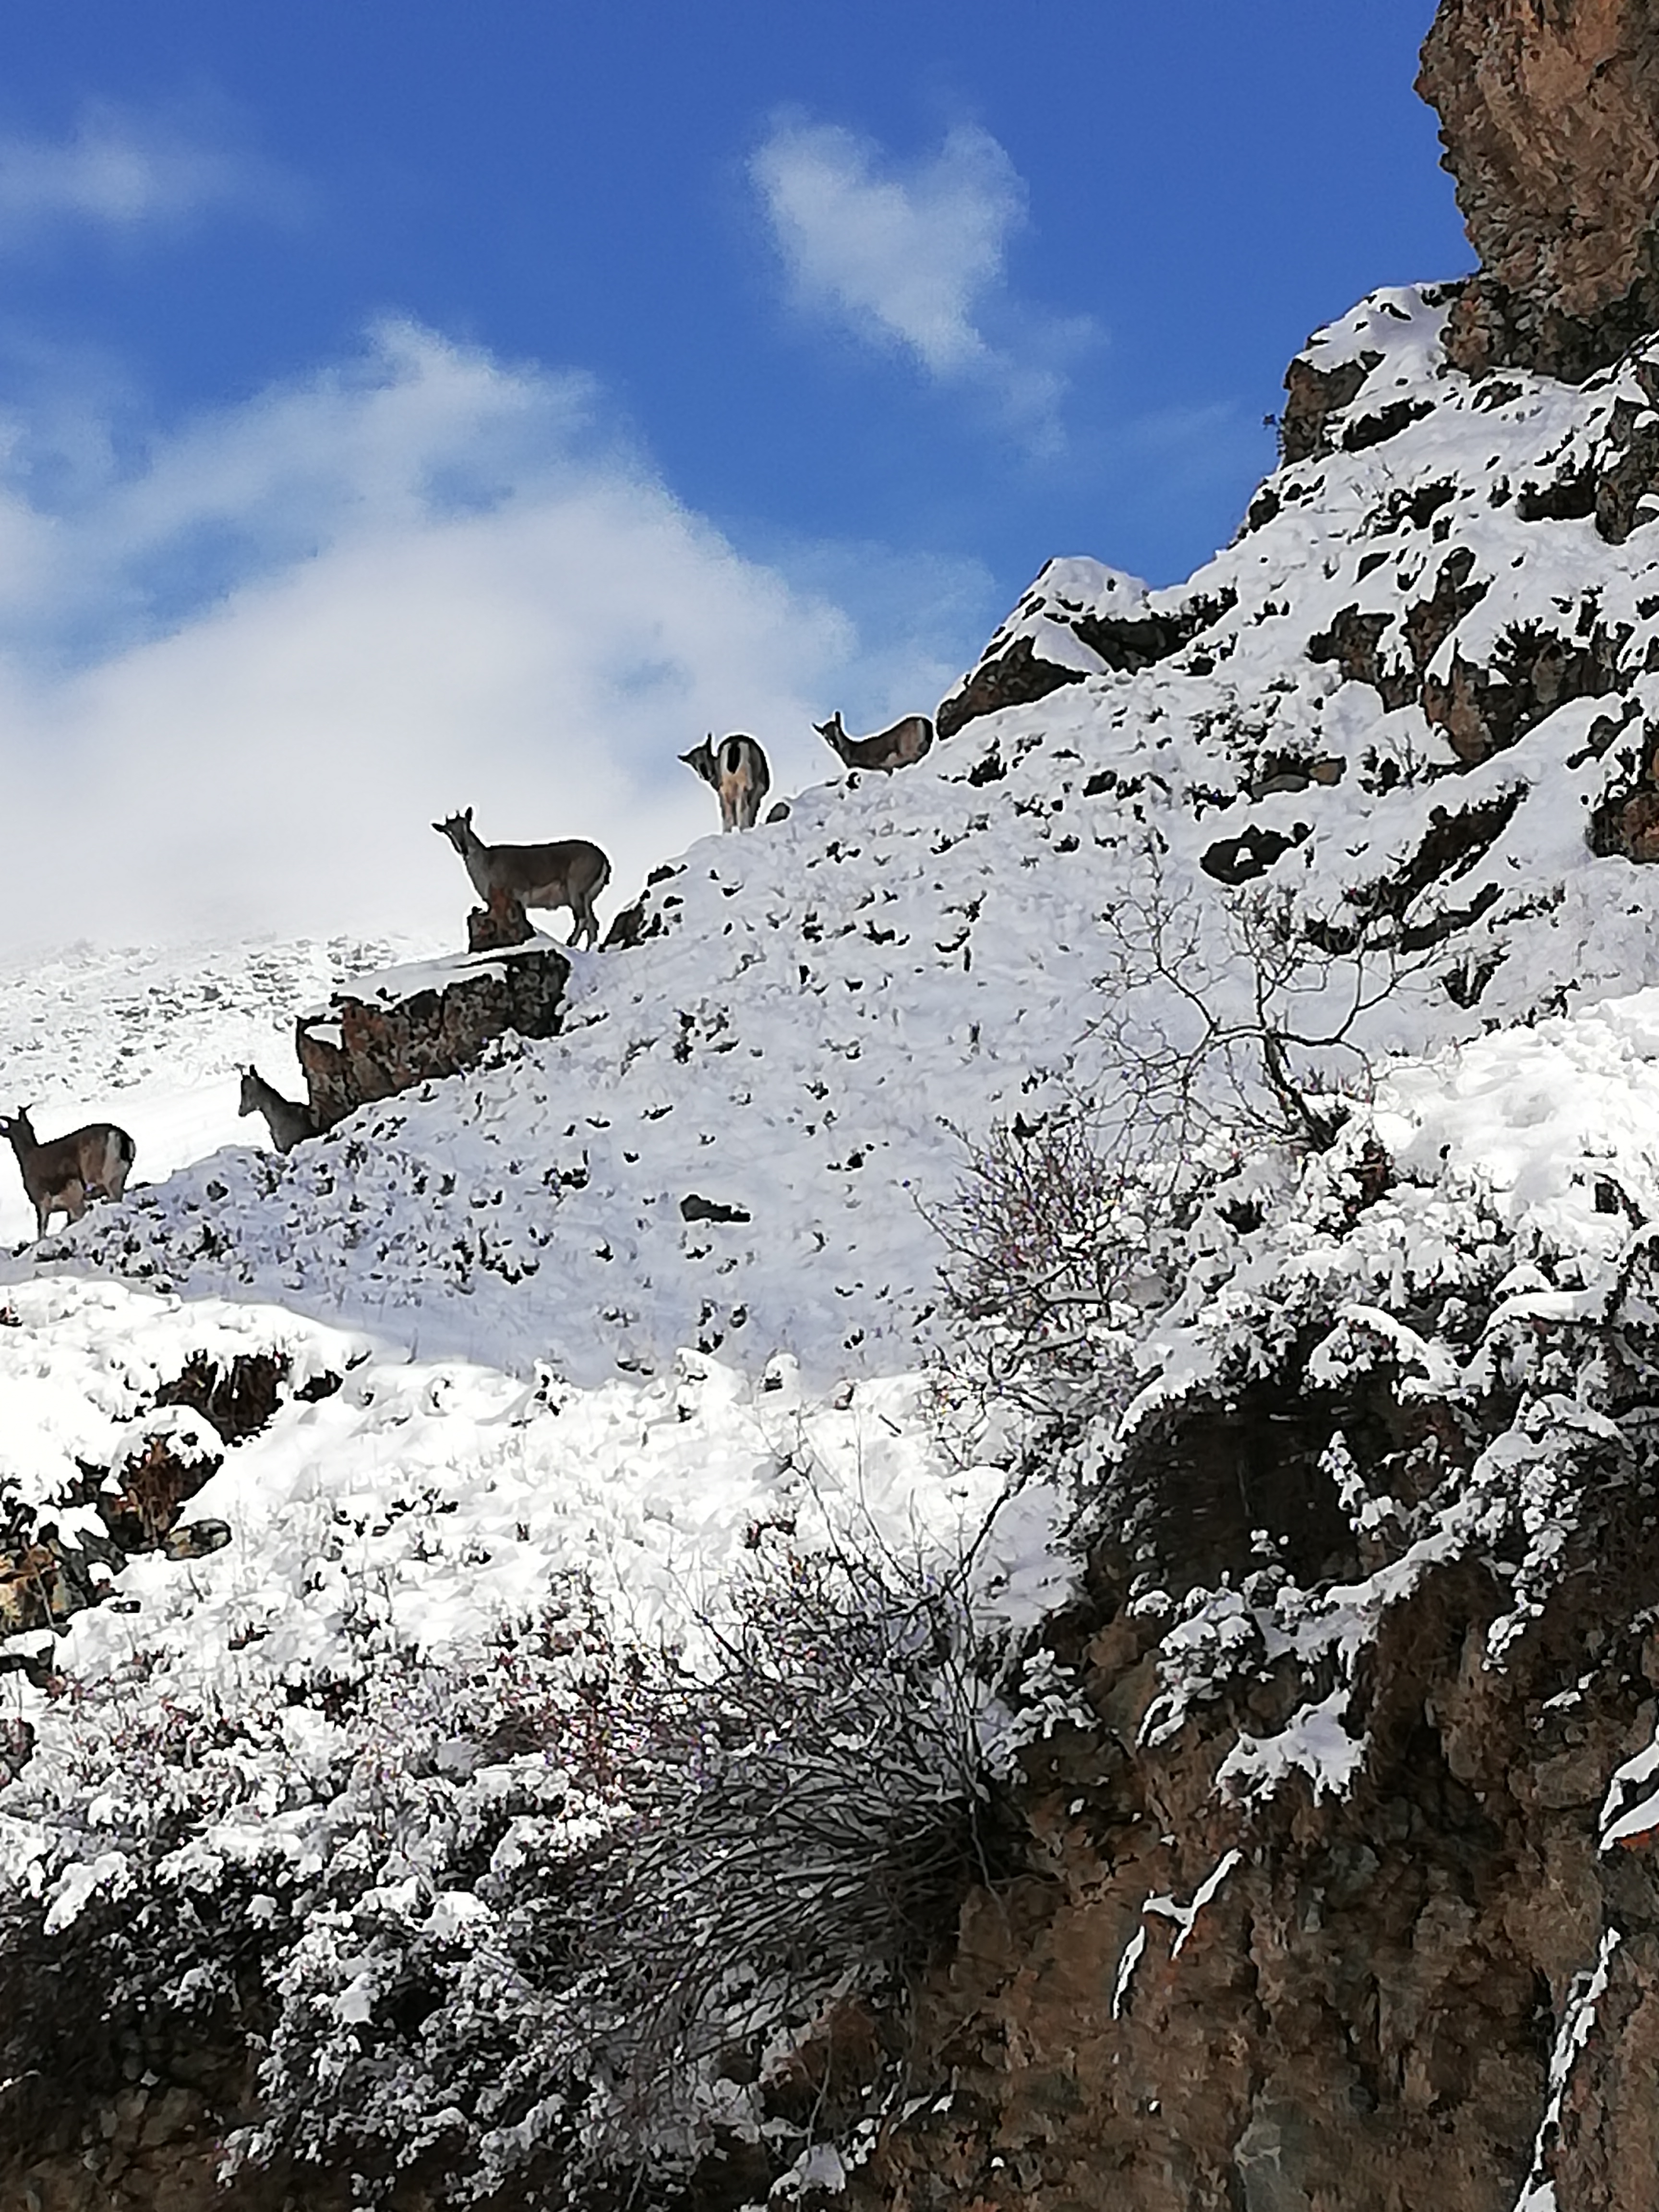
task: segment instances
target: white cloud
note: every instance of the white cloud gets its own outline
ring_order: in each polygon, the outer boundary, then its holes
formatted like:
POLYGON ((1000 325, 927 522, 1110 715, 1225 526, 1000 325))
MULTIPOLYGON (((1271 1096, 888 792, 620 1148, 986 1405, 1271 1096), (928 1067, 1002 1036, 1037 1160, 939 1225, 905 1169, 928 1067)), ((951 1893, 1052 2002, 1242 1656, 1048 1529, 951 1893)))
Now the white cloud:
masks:
POLYGON ((1026 221, 1026 189, 1005 150, 991 135, 973 125, 952 129, 937 155, 906 165, 890 160, 878 145, 839 125, 780 123, 751 160, 751 170, 799 305, 841 321, 864 339, 907 350, 933 379, 989 391, 1040 444, 1058 441, 1058 407, 1067 382, 1060 362, 1091 334, 1084 322, 1063 323, 1025 307, 1016 312, 1006 289, 1008 242, 1026 221))
POLYGON ((294 188, 264 164, 245 153, 234 154, 213 142, 222 131, 205 137, 177 124, 101 105, 88 107, 70 136, 58 140, 14 134, 0 136, 0 249, 14 249, 64 226, 81 225, 126 234, 160 225, 175 225, 218 205, 260 204, 270 209, 293 200, 294 188))
POLYGON ((708 730, 750 729, 769 747, 780 788, 821 779, 830 764, 809 726, 837 702, 875 713, 932 704, 955 675, 963 639, 941 628, 939 574, 920 579, 908 629, 902 612, 873 641, 824 592, 749 560, 682 504, 599 420, 595 392, 583 379, 509 367, 405 324, 386 325, 360 360, 189 427, 54 513, 0 483, 0 759, 9 830, 0 927, 13 946, 75 939, 369 928, 459 931, 471 889, 430 821, 471 803, 491 839, 592 836, 617 863, 610 911, 657 862, 715 825, 712 799, 674 758, 708 730))

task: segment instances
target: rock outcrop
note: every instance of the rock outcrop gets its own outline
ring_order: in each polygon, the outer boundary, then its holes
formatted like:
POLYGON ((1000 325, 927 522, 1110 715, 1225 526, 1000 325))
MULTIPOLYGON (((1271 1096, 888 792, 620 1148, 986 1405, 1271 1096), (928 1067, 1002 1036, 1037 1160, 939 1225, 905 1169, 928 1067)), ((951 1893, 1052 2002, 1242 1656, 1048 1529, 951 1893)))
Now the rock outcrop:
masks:
MULTIPOLYGON (((1646 1420, 1656 1337, 1639 1256, 1577 1304, 1493 1247, 1471 1274, 1416 1287, 1412 1328, 1320 1285, 1266 1362, 1217 1336, 1206 1383, 1148 1412, 1115 1460, 1085 1443, 1075 1464, 1096 1486, 1097 1531, 1074 1607, 1050 1622, 1035 1680, 1081 1692, 1033 1728, 1011 1806, 1024 1829, 1018 1877, 970 1896, 954 1948, 921 1990, 904 2094, 854 2189, 860 2212, 1069 2212, 1085 2203, 1140 2212, 1511 2212, 1518 2203, 1575 2212, 1651 2212, 1659 2147, 1651 2070, 1659 2041, 1658 1530, 1646 1420), (1585 1424, 1544 1439, 1551 1407, 1585 1424), (1497 1358, 1455 1364, 1482 1336, 1497 1358)), ((1322 1261, 1389 1295, 1368 1256, 1404 1251, 1413 1194, 1374 1139, 1334 1176, 1322 1261)), ((1280 1316, 1316 1277, 1296 1252, 1260 1309, 1280 1316)), ((1610 1175, 1595 1187, 1592 1220, 1626 1216, 1628 1196, 1610 1175)))
POLYGON ((973 720, 1012 706, 1031 703, 1096 674, 1135 672, 1175 656, 1228 610, 1231 601, 1186 598, 1178 591, 1152 593, 1140 580, 1083 557, 1052 559, 989 644, 979 665, 939 707, 935 719, 939 737, 948 739, 973 720))
POLYGON ((1579 382, 1659 324, 1659 14, 1648 0, 1444 0, 1425 43, 1418 89, 1440 114, 1444 155, 1481 268, 1454 308, 1447 337, 1449 359, 1474 374, 1510 362, 1579 382))
POLYGON ((327 1130, 364 1103, 390 1097, 425 1081, 451 1076, 476 1063, 487 1045, 509 1031, 536 1039, 556 1033, 570 969, 563 951, 540 939, 523 947, 448 958, 356 979, 333 995, 328 1007, 301 1016, 296 1024, 296 1048, 319 1127, 327 1130))

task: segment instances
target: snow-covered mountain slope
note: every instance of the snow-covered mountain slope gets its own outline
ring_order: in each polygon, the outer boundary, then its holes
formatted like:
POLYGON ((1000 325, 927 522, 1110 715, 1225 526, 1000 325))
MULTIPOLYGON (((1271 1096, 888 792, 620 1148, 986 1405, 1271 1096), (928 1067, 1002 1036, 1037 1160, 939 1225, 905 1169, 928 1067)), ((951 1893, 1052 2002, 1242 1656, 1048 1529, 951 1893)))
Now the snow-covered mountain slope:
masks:
MULTIPOLYGON (((747 1404, 787 1363, 808 1401, 916 1371, 937 1326, 939 1207, 988 1124, 1075 1092, 1109 1097, 1124 1045, 1180 1033, 1194 988, 1223 1008, 1248 1011, 1258 970, 1237 941, 1237 903, 1262 895, 1330 952, 1290 977, 1297 1027, 1325 1035, 1380 981, 1351 1036, 1370 1055, 1443 1050, 1509 1020, 1659 980, 1659 875, 1590 851, 1585 824, 1613 778, 1634 775, 1659 648, 1659 546, 1597 524, 1596 485, 1625 467, 1650 412, 1640 358, 1579 391, 1518 375, 1479 386, 1443 368, 1437 295, 1384 293, 1314 343, 1305 360, 1321 404, 1286 434, 1291 459, 1260 493, 1241 538, 1186 587, 1157 593, 1081 559, 1052 564, 988 652, 989 671, 1028 645, 1022 682, 1047 694, 970 720, 911 771, 817 787, 778 824, 694 846, 649 891, 634 948, 578 957, 564 1033, 546 1043, 508 1042, 478 1072, 376 1107, 283 1160, 246 1143, 225 1146, 11 1262, 26 1368, 79 1391, 90 1348, 165 1310, 176 1348, 261 1309, 269 1330, 342 1329, 368 1361, 365 1400, 406 1401, 398 1362, 505 1407, 524 1390, 638 1390, 642 1434, 672 1401, 686 1351, 747 1404)), ((158 1156, 231 1130, 233 1067, 367 949, 331 945, 189 963, 75 964, 10 977, 0 994, 8 1064, 25 1094, 52 1072, 91 1109, 153 1113, 158 1156)), ((357 1486, 356 1454, 385 1470, 379 1413, 342 1441, 334 1413, 299 1416, 330 1443, 318 1490, 357 1486)), ((64 1468, 45 1452, 33 1480, 44 1504, 64 1468)), ((744 1492, 724 1516, 732 1528, 766 1511, 744 1492)), ((235 1573, 228 1560, 191 1569, 197 1587, 235 1573)), ((141 1410, 135 1381, 110 1416, 141 1410)))
MULTIPOLYGON (((239 1070, 252 1060, 290 1096, 302 1091, 292 1048, 295 1000, 322 995, 349 976, 421 949, 411 941, 341 939, 316 943, 103 950, 87 945, 15 959, 0 969, 0 1109, 29 1106, 44 1135, 93 1118, 113 1118, 130 1129, 138 1147, 136 1184, 157 1181, 227 1144, 246 1143, 250 1125, 238 1117, 239 1070)), ((0 1156, 0 1241, 15 1244, 33 1232, 33 1216, 9 1160, 0 1156)))
POLYGON ((963 1133, 1050 1097, 1054 1081, 1107 1085, 1125 1012, 1149 1036, 1179 1019, 1178 980, 1238 1007, 1253 984, 1226 934, 1232 891, 1280 897, 1338 964, 1296 981, 1315 1034, 1350 987, 1347 948, 1368 943, 1401 971, 1352 1034, 1368 1052, 1421 1049, 1659 977, 1656 878, 1586 843, 1591 810, 1635 763, 1659 678, 1659 555, 1641 527, 1610 544, 1586 508, 1616 428, 1629 443, 1650 413, 1638 362, 1577 391, 1519 375, 1479 386, 1443 370, 1432 295, 1381 294, 1310 350, 1328 392, 1348 399, 1317 427, 1326 449, 1284 466, 1259 495, 1244 534, 1185 588, 1153 594, 1075 560, 1052 569, 989 657, 1019 636, 1097 672, 969 725, 913 771, 808 791, 782 824, 696 846, 648 895, 642 945, 580 961, 566 1033, 424 1097, 404 1098, 282 1164, 230 1153, 51 1244, 44 1254, 199 1293, 267 1296, 373 1327, 425 1352, 550 1364, 575 1382, 657 1369, 689 1343, 758 1368, 784 1349, 816 1380, 910 1367, 935 1301, 937 1243, 926 1218, 958 1177, 963 1133), (1131 939, 1165 909, 1193 919, 1185 980, 1136 969, 1131 939), (700 1199, 737 1218, 687 1219, 700 1199))
MULTIPOLYGON (((912 770, 818 786, 765 830, 695 845, 647 892, 629 948, 577 956, 562 1034, 501 1047, 476 1072, 373 1108, 283 1160, 235 1137, 231 1070, 356 951, 271 952, 198 986, 176 967, 123 983, 131 1016, 94 1007, 72 1030, 73 970, 0 989, 14 1087, 106 1113, 154 1103, 144 1164, 204 1153, 0 1268, 0 1410, 24 1517, 90 1527, 81 1467, 112 1468, 185 1366, 265 1351, 286 1364, 274 1408, 190 1504, 231 1534, 210 1557, 131 1564, 114 1597, 7 1678, 18 1771, 0 1801, 4 1863, 69 1917, 155 1860, 155 1820, 128 1777, 134 1711, 242 1745, 168 1802, 180 1882, 276 1851, 302 1861, 368 1802, 343 1729, 308 1715, 343 1679, 396 1685, 407 1668, 475 1668, 579 1584, 626 1638, 695 1652, 718 1592, 747 1562, 839 1542, 951 1558, 996 1504, 1020 1438, 1012 1418, 957 1450, 935 1426, 918 1373, 942 1335, 939 1213, 992 1124, 1084 1095, 1133 1118, 1145 1149, 1184 1144, 1188 1125, 1147 1103, 1147 1071, 1173 1046, 1224 1109, 1267 1028, 1291 1036, 1308 1085, 1349 1075, 1359 1112, 1334 1156, 1306 1170, 1271 1151, 1218 1203, 1146 1225, 1154 1254, 1128 1434, 1279 1359, 1303 1321, 1395 1344, 1426 1285, 1478 1284, 1501 1333, 1610 1296, 1632 1229, 1659 1214, 1652 1118, 1659 872, 1638 865, 1659 666, 1659 423, 1643 353, 1577 391, 1518 374, 1477 385, 1444 368, 1437 294, 1380 293, 1309 349, 1278 470, 1234 544, 1185 586, 1159 592, 1079 558, 1045 570, 941 720, 951 733, 912 770), (1365 1184, 1369 1143, 1390 1163, 1386 1192, 1365 1184), (1206 1052, 1212 1024, 1237 1031, 1241 1054, 1206 1052)), ((1052 1533, 1064 1510, 1036 1484, 1000 1510, 973 1564, 986 1616, 1029 1621, 1066 1580, 1052 1533)), ((397 1883, 459 1879, 376 1829, 397 1883)), ((575 1641, 547 1662, 574 1686, 589 1660, 575 1641)), ((1514 1450, 1492 1459, 1493 1482, 1531 1479, 1514 1450)), ((1179 1637, 1167 1653, 1170 1697, 1184 1694, 1179 1637)), ((1452 1352, 1423 1338, 1437 1382, 1452 1352)))

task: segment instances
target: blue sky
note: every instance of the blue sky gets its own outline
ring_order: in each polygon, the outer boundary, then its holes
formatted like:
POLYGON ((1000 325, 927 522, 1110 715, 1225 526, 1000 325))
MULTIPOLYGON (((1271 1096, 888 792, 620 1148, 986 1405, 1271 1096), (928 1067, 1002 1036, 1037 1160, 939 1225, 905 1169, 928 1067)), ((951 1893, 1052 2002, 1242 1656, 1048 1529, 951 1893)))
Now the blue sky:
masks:
MULTIPOLYGON (((757 728, 796 781, 822 769, 805 720, 842 704, 852 725, 933 701, 1049 554, 1085 552, 1170 582, 1224 540, 1267 466, 1283 367, 1307 332, 1376 284, 1455 274, 1469 263, 1431 117, 1410 89, 1429 0, 1181 0, 1020 14, 981 0, 707 0, 696 9, 658 0, 9 0, 0 22, 0 711, 30 774, 69 752, 197 859, 200 895, 161 896, 118 861, 100 928, 303 927, 305 901, 345 918, 343 848, 285 874, 279 848, 316 815, 266 788, 255 834, 218 828, 204 783, 216 775, 242 816, 261 775, 338 780, 343 804, 374 813, 394 777, 418 826, 475 790, 487 835, 553 835, 573 812, 641 860, 706 828, 702 796, 672 760, 711 723, 757 728)), ((439 854, 380 841, 359 896, 390 924, 453 902, 439 854)), ((5 915, 12 934, 66 926, 24 884, 5 915)))

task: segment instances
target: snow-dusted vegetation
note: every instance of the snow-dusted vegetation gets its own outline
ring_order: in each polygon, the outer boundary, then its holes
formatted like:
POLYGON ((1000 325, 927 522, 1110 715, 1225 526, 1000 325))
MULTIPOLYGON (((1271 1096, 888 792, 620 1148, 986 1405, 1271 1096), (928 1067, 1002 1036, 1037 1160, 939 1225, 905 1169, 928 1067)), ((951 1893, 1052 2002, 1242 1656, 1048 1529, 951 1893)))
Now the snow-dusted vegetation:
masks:
MULTIPOLYGON (((892 2021, 973 1887, 995 1892, 1027 1753, 1091 1723, 1071 1622, 1119 1570, 1148 1684, 1135 1740, 1152 1752, 1208 1729, 1206 1786, 1229 1820, 1349 1796, 1368 1770, 1374 1651, 1393 1612, 1444 1565, 1478 1561, 1506 1590, 1469 1665, 1500 1669, 1596 1547, 1638 1527, 1659 1361, 1651 1256, 1659 1207, 1659 878, 1644 866, 1647 725, 1659 703, 1659 480, 1644 477, 1658 352, 1571 387, 1518 371, 1474 383, 1445 366, 1439 293, 1381 293, 1311 346, 1286 453, 1235 543, 1186 586, 1160 593, 1076 558, 1044 571, 917 767, 800 793, 783 822, 691 848, 647 892, 631 948, 579 955, 562 1033, 374 1108, 286 1158, 226 1143, 8 1263, 0 1348, 7 1542, 98 1533, 131 1452, 184 1434, 217 1462, 188 1508, 228 1532, 216 1549, 129 1558, 97 1604, 3 1644, 0 2070, 40 2116, 198 2051, 232 2168, 349 2175, 366 2202, 417 2181, 434 2203, 665 2202, 715 2152, 738 2203, 840 2182, 919 2083, 892 2021), (1193 1437, 1207 1419, 1278 1425, 1260 1484, 1212 1481, 1193 1437), (264 1396, 247 1416, 178 1384, 258 1358, 264 1396), (833 2022, 889 2024, 849 2074, 833 2022)), ((121 1050, 224 1087, 251 1048, 248 994, 226 965, 185 994, 203 1040, 118 1008, 59 1038, 58 1087, 91 1097, 121 1050)), ((1155 1920, 1208 1927, 1237 1862, 1219 1856, 1185 1905, 1151 1887, 1102 2005, 1133 2013, 1155 1920)), ((1653 1827, 1651 1754, 1600 1777, 1609 1842, 1653 1827)), ((311 996, 328 959, 270 951, 237 975, 311 996)))

